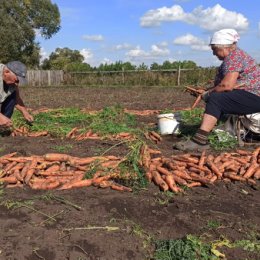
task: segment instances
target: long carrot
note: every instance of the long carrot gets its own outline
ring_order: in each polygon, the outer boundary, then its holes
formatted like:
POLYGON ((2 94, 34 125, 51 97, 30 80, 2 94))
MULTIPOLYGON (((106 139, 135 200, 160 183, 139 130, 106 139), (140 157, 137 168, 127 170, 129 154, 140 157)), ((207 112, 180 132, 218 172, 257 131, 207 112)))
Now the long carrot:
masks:
POLYGON ((25 173, 24 181, 27 185, 35 172, 36 167, 37 163, 37 158, 33 158, 28 168, 28 170, 26 174, 25 173))
POLYGON ((150 134, 155 137, 158 141, 162 141, 162 137, 157 133, 154 131, 150 131, 150 134))
POLYGON ((168 175, 166 176, 165 177, 165 181, 169 187, 170 190, 176 193, 177 193, 183 190, 177 186, 173 176, 172 175, 168 175))
POLYGON ((222 177, 222 173, 220 171, 214 163, 213 161, 209 160, 207 160, 207 163, 208 165, 211 169, 217 176, 219 178, 221 178, 222 177))
POLYGON ((246 171, 244 175, 242 176, 247 179, 254 175, 254 174, 258 167, 259 167, 257 163, 253 162, 250 166, 246 171))
POLYGON ((156 168, 158 172, 164 175, 172 175, 172 173, 168 170, 160 166, 157 166, 156 168))
POLYGON ((68 161, 70 157, 70 156, 66 154, 54 153, 48 153, 43 156, 45 160, 50 161, 68 161))
POLYGON ((15 176, 8 176, 6 177, 0 178, 0 182, 2 182, 10 184, 16 184, 17 182, 17 180, 15 176))
POLYGON ((242 181, 246 181, 246 178, 245 178, 241 176, 236 175, 235 173, 229 172, 225 172, 224 171, 223 176, 228 178, 232 180, 242 181))
POLYGON ((125 191, 132 192, 132 189, 128 187, 114 183, 112 182, 111 186, 110 187, 111 189, 119 191, 125 191))
POLYGON ((191 109, 194 109, 199 103, 202 99, 202 95, 200 94, 196 99, 192 106, 191 105, 191 109))
POLYGON ((205 163, 206 159, 206 152, 207 151, 203 150, 200 158, 198 164, 199 167, 203 167, 205 163))
POLYGON ((72 183, 71 188, 87 187, 88 187, 92 185, 92 179, 84 179, 86 180, 77 181, 79 182, 72 183))
POLYGON ((189 187, 189 188, 202 186, 202 183, 200 182, 191 182, 193 183, 189 183, 185 186, 189 187))
POLYGON ((153 179, 154 183, 160 187, 163 191, 167 191, 169 188, 167 184, 162 178, 160 174, 156 171, 153 171, 152 174, 153 179))
POLYGON ((175 170, 174 169, 173 174, 185 180, 191 180, 192 179, 190 175, 186 174, 188 173, 184 171, 175 170))
POLYGON ((198 175, 194 173, 191 173, 191 176, 192 180, 196 181, 197 182, 201 182, 202 184, 208 186, 206 185, 210 184, 210 181, 209 180, 198 175))
POLYGON ((115 173, 110 173, 108 174, 104 176, 103 176, 93 179, 92 183, 95 187, 95 185, 97 186, 103 181, 108 180, 114 177, 115 177, 115 173))
POLYGON ((172 175, 174 179, 177 184, 186 186, 187 185, 187 181, 180 177, 174 174, 172 175))
POLYGON ((254 174, 254 178, 258 180, 259 178, 260 180, 260 167, 258 167, 254 174))

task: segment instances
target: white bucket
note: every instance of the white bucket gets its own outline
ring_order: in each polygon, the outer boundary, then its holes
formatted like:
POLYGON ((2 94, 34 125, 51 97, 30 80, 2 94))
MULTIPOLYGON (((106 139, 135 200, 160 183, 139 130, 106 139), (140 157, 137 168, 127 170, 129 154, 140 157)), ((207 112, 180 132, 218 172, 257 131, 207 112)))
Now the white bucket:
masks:
POLYGON ((161 135, 167 135, 175 133, 178 133, 179 129, 179 123, 175 118, 173 113, 169 113, 167 114, 161 114, 157 116, 158 120, 159 120, 158 123, 159 130, 161 135))

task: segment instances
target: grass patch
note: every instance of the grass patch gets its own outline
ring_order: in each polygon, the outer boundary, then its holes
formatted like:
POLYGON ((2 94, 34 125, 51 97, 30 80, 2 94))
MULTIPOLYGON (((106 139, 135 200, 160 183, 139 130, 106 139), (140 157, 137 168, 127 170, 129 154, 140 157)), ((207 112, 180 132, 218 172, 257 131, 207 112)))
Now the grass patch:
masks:
POLYGON ((80 132, 85 132, 90 129, 94 132, 100 134, 104 136, 113 134, 117 134, 123 132, 137 132, 136 128, 137 126, 135 116, 124 112, 123 108, 119 106, 114 106, 110 107, 106 107, 100 112, 96 114, 88 114, 81 111, 77 108, 65 108, 52 110, 34 115, 34 121, 32 125, 27 125, 23 118, 19 112, 15 111, 13 118, 14 126, 17 127, 26 126, 30 132, 44 131, 48 131, 50 135, 57 137, 64 137, 70 131, 75 127, 79 128, 80 132))
POLYGON ((189 235, 182 239, 170 240, 166 240, 156 241, 156 249, 154 257, 154 260, 213 260, 218 258, 212 254, 210 245, 202 242, 198 237, 189 235))

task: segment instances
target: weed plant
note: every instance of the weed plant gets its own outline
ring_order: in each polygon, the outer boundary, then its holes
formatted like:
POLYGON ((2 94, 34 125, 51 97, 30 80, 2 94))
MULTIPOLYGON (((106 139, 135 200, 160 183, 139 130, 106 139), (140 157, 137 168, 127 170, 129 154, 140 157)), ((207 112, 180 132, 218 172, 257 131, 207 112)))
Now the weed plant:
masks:
POLYGON ((219 259, 211 253, 211 246, 208 244, 204 243, 197 237, 196 236, 188 235, 188 236, 182 239, 170 240, 165 240, 157 241, 156 244, 156 249, 154 257, 154 260, 214 260, 219 259))

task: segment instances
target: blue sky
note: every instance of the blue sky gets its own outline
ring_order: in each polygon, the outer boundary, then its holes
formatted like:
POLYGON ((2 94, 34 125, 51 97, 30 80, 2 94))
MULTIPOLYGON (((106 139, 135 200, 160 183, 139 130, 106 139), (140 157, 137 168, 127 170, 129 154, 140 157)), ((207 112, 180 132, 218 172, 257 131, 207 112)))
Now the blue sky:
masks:
POLYGON ((208 47, 210 36, 217 30, 225 28, 232 28, 237 30, 241 37, 238 43, 239 47, 243 49, 250 54, 260 63, 260 0, 206 0, 110 0, 52 0, 59 8, 61 15, 61 30, 50 39, 46 40, 39 37, 36 39, 40 42, 42 58, 46 58, 57 48, 69 48, 73 50, 79 50, 84 57, 86 62, 93 66, 98 66, 102 63, 109 63, 118 61, 129 62, 137 65, 143 63, 149 65, 154 62, 161 64, 166 60, 175 61, 192 60, 200 66, 218 66, 219 62, 208 47))

